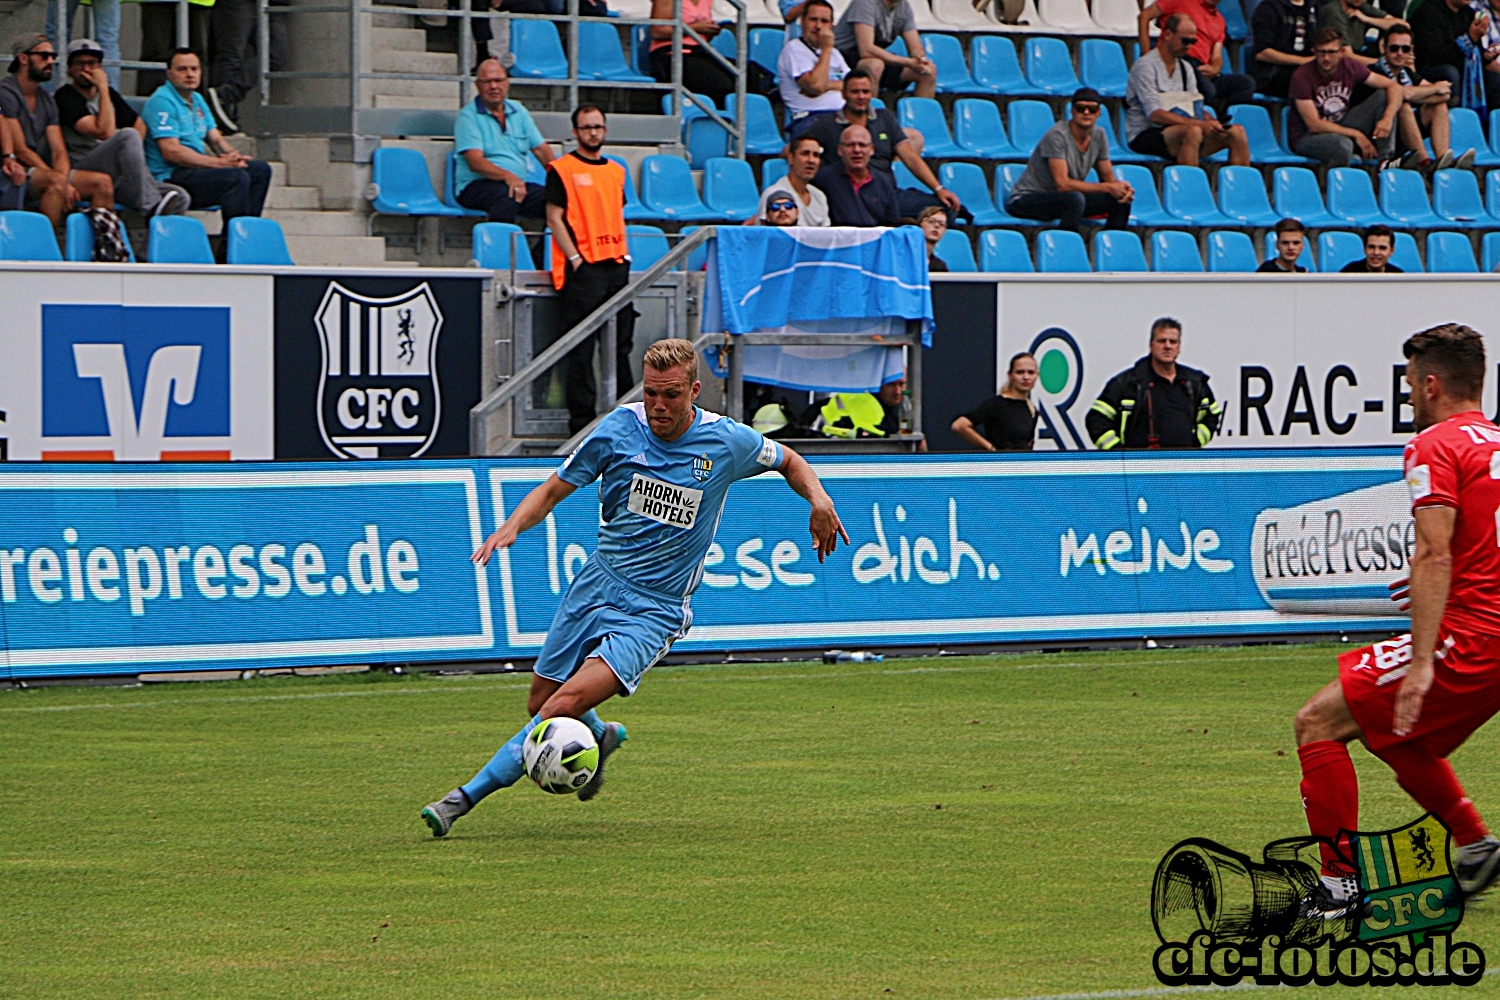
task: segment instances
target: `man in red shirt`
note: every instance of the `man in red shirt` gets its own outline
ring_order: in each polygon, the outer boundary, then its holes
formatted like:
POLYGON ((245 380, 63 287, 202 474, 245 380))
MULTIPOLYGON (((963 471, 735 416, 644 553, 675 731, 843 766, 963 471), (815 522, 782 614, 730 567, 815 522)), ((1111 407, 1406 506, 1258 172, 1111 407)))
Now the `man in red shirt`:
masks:
POLYGON ((1323 841, 1323 881, 1299 904, 1299 919, 1353 922, 1361 914, 1355 874, 1340 834, 1358 830, 1358 782, 1346 745, 1356 738, 1394 770, 1399 785, 1447 826, 1459 848, 1455 876, 1466 897, 1484 890, 1500 870, 1500 848, 1454 774, 1446 758, 1500 708, 1500 543, 1496 533, 1500 504, 1500 429, 1480 411, 1486 360, 1481 335, 1466 326, 1449 324, 1414 334, 1404 345, 1417 436, 1406 447, 1404 465, 1412 496, 1416 541, 1410 560, 1411 633, 1339 656, 1339 678, 1321 690, 1297 713, 1295 727, 1303 775, 1301 790, 1311 832, 1323 841))
POLYGON ((1150 52, 1149 28, 1153 24, 1163 25, 1167 17, 1177 13, 1187 14, 1197 27, 1197 42, 1187 50, 1186 60, 1197 71, 1199 91, 1221 120, 1226 120, 1229 105, 1249 102, 1255 91, 1255 82, 1252 76, 1225 72, 1224 45, 1227 35, 1226 21, 1218 8, 1219 0, 1156 0, 1144 8, 1138 18, 1140 52, 1150 52))

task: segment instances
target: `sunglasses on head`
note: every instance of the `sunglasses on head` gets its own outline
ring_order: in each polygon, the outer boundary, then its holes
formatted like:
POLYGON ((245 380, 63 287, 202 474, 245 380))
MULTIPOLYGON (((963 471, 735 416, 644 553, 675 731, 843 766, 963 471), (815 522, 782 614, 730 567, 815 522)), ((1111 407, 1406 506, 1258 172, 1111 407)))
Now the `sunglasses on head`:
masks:
POLYGON ((1395 53, 1409 53, 1414 51, 1413 45, 1400 45, 1392 44, 1387 46, 1387 51, 1395 53))

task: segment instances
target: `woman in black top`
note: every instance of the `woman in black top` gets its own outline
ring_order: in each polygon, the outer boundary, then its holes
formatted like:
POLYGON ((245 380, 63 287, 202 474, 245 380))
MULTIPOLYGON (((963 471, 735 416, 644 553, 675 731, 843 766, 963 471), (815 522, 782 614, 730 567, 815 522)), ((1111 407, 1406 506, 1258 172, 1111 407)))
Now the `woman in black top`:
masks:
POLYGON ((1037 415, 1035 406, 1029 398, 1038 378, 1037 362, 1031 354, 1022 352, 1011 358, 1007 382, 1000 394, 969 413, 958 417, 951 426, 956 434, 985 451, 1031 450, 1034 444, 1037 415), (975 427, 983 427, 983 436, 975 427))

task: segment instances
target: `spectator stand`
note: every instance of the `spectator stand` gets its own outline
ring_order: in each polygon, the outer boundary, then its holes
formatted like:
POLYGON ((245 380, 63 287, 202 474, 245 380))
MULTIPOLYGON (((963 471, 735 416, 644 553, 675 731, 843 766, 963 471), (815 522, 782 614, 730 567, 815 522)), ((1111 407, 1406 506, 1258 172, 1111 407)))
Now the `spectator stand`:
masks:
MULTIPOLYGON (((51 7, 51 16, 56 26, 57 37, 54 43, 55 50, 60 54, 65 54, 71 38, 68 11, 68 0, 48 0, 51 7)), ((175 5, 175 47, 190 47, 189 14, 192 5, 190 0, 138 0, 145 3, 169 3, 175 5)), ((161 62, 119 59, 105 59, 102 64, 108 69, 162 71, 166 70, 166 64, 161 62)), ((53 80, 59 84, 67 82, 65 57, 60 55, 53 80)), ((269 41, 264 41, 261 45, 263 51, 269 49, 269 41)), ((92 25, 92 7, 89 6, 90 20, 92 25)), ((96 34, 78 36, 96 38, 96 34)))

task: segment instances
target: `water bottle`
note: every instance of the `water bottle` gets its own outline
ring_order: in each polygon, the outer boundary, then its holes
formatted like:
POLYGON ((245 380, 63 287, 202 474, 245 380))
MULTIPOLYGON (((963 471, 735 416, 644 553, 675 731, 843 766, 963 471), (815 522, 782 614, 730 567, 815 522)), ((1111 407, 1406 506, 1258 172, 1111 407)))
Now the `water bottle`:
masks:
POLYGON ((830 650, 824 653, 822 658, 824 663, 853 662, 861 663, 866 662, 883 662, 883 655, 867 651, 830 650))

